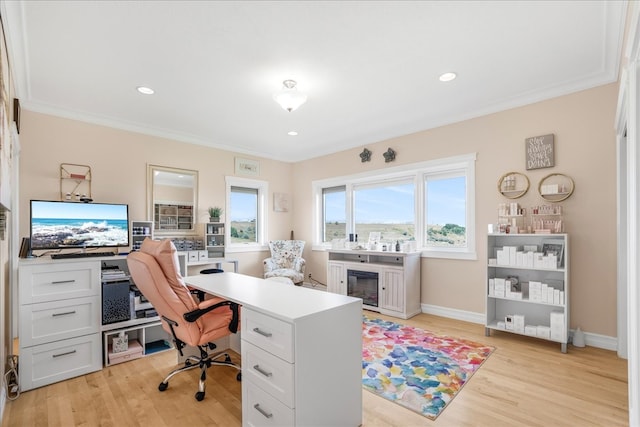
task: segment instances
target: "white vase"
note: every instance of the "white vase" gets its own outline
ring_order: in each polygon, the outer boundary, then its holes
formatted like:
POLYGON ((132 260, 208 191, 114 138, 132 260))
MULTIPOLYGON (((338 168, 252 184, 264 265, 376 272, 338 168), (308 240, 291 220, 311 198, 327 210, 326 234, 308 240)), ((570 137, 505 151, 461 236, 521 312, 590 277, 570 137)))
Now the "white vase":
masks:
POLYGON ((584 332, 578 327, 575 331, 573 335, 573 345, 576 347, 585 347, 585 343, 584 332))

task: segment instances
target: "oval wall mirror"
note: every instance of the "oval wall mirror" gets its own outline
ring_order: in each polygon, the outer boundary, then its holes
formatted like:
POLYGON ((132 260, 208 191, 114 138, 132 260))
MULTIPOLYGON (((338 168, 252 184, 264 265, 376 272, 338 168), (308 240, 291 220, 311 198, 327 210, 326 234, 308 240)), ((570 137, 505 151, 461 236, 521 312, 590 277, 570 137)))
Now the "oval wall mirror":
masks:
POLYGON ((522 173, 516 172, 508 172, 501 177, 498 181, 498 190, 500 194, 509 199, 516 199, 523 196, 528 191, 530 184, 528 177, 522 173))
POLYGON ((182 235, 194 233, 197 216, 198 172, 194 170, 183 169, 154 165, 147 165, 147 181, 148 217, 154 221, 154 234, 161 235, 182 235))
POLYGON ((548 175, 541 179, 537 189, 542 198, 550 202, 559 202, 565 200, 571 196, 574 190, 575 186, 573 179, 566 175, 559 173, 554 173, 548 175))

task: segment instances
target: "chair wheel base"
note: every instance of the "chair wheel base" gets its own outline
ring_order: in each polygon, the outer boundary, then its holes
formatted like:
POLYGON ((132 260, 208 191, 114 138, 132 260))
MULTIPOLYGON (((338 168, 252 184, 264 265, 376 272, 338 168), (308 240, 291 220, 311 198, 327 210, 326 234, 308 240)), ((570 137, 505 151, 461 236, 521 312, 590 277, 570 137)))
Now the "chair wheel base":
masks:
POLYGON ((203 400, 205 396, 205 392, 203 392, 198 391, 195 395, 195 399, 198 401, 202 401, 203 400))
POLYGON ((237 381, 240 382, 242 378, 242 373, 240 372, 239 371, 236 377, 237 381))
POLYGON ((168 383, 164 382, 163 382, 159 384, 158 389, 158 390, 162 392, 166 390, 168 387, 168 383))

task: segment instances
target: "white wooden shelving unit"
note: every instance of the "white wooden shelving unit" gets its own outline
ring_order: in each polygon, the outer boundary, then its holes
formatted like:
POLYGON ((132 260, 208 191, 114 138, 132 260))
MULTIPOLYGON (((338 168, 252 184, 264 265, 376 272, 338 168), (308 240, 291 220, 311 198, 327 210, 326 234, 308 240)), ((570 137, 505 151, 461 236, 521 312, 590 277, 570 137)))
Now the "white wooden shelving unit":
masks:
POLYGON ((567 234, 489 234, 487 240, 487 279, 485 283, 486 305, 485 334, 489 335, 491 330, 498 330, 541 338, 560 343, 562 352, 566 353, 569 334, 569 304, 570 300, 569 285, 569 240, 567 234), (553 267, 547 258, 545 263, 543 250, 547 248, 549 253, 560 245, 562 249, 559 259, 553 267), (509 290, 501 293, 495 284, 511 277, 516 277, 519 284, 511 291, 510 282, 506 282, 509 290), (524 330, 520 329, 520 316, 524 316, 524 330), (502 256, 498 257, 498 251, 503 251, 502 256), (539 259, 531 264, 531 259, 539 259), (504 255, 505 251, 512 255, 504 255), (546 289, 544 296, 542 289, 546 289), (528 250, 534 247, 535 251, 528 250))
POLYGON ((132 250, 139 250, 142 243, 146 237, 153 239, 153 221, 131 221, 131 246, 132 250))

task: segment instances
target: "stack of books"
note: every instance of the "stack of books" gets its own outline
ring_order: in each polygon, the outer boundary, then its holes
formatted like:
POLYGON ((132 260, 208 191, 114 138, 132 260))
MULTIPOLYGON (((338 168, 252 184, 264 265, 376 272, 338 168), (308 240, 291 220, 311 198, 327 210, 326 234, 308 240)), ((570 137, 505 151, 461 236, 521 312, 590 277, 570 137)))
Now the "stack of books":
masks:
POLYGON ((127 274, 123 271, 118 269, 104 269, 102 270, 102 274, 101 276, 103 281, 106 280, 122 279, 126 279, 128 278, 127 274))

